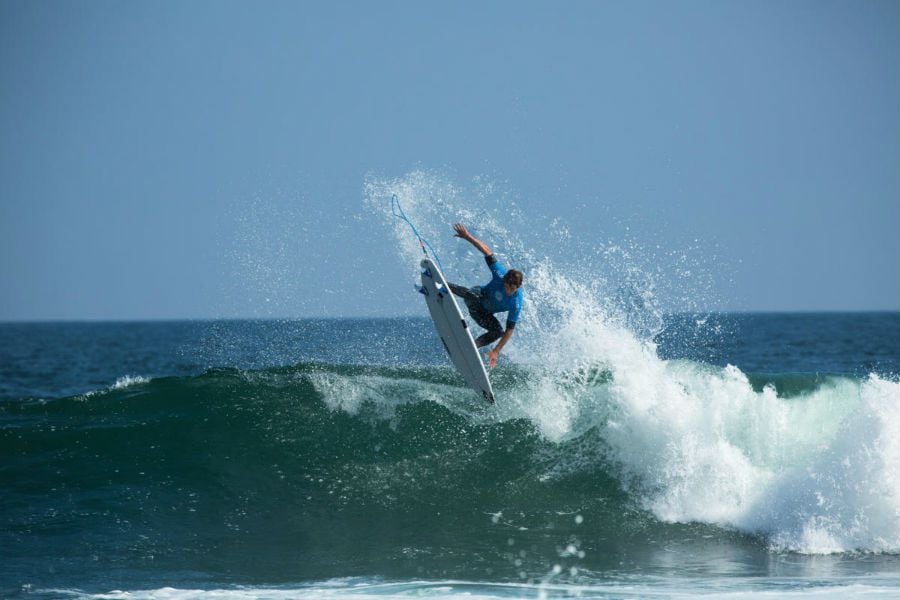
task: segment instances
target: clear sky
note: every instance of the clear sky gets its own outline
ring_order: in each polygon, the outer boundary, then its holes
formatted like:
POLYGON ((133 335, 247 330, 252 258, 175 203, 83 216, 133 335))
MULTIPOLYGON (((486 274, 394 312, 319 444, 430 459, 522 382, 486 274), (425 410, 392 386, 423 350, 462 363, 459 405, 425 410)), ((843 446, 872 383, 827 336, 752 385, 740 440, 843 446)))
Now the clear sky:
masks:
POLYGON ((864 0, 836 1, 348 2, 58 2, 0 1, 0 320, 394 315, 411 311, 389 300, 408 277, 396 267, 393 239, 363 206, 365 182, 427 171, 463 187, 486 181, 534 219, 559 218, 581 239, 628 237, 649 248, 710 248, 708 269, 722 272, 710 310, 900 310, 900 2, 864 0))

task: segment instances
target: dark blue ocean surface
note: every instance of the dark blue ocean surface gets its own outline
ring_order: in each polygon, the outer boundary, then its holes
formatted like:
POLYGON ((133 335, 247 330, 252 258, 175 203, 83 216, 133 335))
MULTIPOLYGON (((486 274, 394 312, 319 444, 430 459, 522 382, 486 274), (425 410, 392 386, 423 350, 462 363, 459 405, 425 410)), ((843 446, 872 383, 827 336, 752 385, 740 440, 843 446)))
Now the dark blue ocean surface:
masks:
POLYGON ((717 365, 734 364, 747 373, 812 373, 863 376, 874 373, 890 376, 900 373, 900 313, 766 313, 750 314, 675 315, 666 319, 666 327, 656 338, 660 345, 660 355, 665 358, 687 358, 717 365))
POLYGON ((474 594, 489 597, 685 595, 690 593, 817 592, 837 597, 869 591, 900 594, 900 382, 900 313, 859 314, 748 314, 672 316, 652 339, 641 340, 602 326, 590 332, 596 353, 565 368, 519 360, 514 346, 492 375, 499 403, 489 407, 462 385, 426 319, 0 324, 0 596, 68 597, 130 589, 132 597, 150 597, 161 588, 195 589, 237 597, 351 596, 355 593, 392 597, 421 593, 450 597, 474 594))
MULTIPOLYGON (((265 321, 0 323, 0 400, 30 397, 53 398, 104 388, 127 374, 149 377, 194 375, 215 367, 255 369, 314 361, 332 364, 446 365, 442 350, 433 337, 430 320, 423 318, 401 319, 330 319, 287 321, 265 321)), ((900 373, 900 313, 768 313, 738 314, 676 315, 666 317, 665 326, 655 337, 661 358, 684 358, 721 366, 733 364, 750 374, 833 374, 863 377, 873 372, 890 378, 900 373)))

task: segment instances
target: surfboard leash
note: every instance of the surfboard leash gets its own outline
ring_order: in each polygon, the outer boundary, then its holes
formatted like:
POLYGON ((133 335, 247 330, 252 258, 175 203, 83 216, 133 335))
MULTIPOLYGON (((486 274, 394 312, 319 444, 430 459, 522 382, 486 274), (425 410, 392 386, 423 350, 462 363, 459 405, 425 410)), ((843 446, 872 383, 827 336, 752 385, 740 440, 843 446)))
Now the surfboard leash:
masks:
POLYGON ((399 218, 407 223, 417 238, 425 256, 429 257, 426 247, 430 250, 441 271, 444 270, 441 262, 436 252, 428 241, 420 235, 416 227, 408 218, 402 208, 396 195, 392 195, 391 211, 393 216, 399 218))

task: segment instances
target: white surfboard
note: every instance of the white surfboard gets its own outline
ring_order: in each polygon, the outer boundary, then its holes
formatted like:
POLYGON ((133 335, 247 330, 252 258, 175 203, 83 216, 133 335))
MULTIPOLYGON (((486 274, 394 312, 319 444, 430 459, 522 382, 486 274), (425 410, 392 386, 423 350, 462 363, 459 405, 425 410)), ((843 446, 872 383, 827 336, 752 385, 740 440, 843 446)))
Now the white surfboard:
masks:
POLYGON ((494 396, 488 375, 467 324, 446 280, 438 267, 429 258, 421 260, 422 274, 422 291, 438 334, 452 362, 468 384, 489 403, 494 404, 494 396))

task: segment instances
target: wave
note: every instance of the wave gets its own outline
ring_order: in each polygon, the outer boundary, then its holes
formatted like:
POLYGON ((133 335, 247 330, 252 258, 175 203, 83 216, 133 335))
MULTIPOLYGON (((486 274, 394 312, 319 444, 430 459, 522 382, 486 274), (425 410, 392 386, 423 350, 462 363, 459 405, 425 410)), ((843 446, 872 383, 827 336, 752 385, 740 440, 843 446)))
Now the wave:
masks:
MULTIPOLYGON (((636 565, 670 568, 672 555, 708 566, 730 552, 735 564, 767 552, 900 554, 900 382, 890 378, 781 373, 751 374, 690 360, 662 359, 655 343, 661 328, 660 285, 620 247, 578 248, 570 262, 522 242, 511 221, 472 211, 458 191, 422 174, 370 187, 372 205, 395 192, 457 276, 478 282, 485 266, 438 239, 437 222, 478 220, 499 253, 526 273, 526 309, 500 365, 492 374, 497 403, 492 406, 475 397, 451 367, 432 366, 444 355, 410 352, 399 336, 365 355, 377 328, 340 341, 349 353, 330 360, 273 368, 218 368, 195 376, 124 377, 105 390, 51 401, 21 400, 0 403, 0 448, 7 484, 0 506, 10 525, 0 543, 80 548, 106 567, 152 561, 155 573, 253 573, 254 582, 322 581, 334 576, 477 578, 527 582, 619 569, 628 556, 640 556, 636 565)), ((422 251, 402 228, 397 230, 401 259, 414 267, 422 251)), ((32 568, 24 552, 9 572, 32 568)), ((240 333, 227 345, 242 348, 249 336, 240 333)), ((314 343, 314 333, 293 334, 314 343)))
MULTIPOLYGON (((667 251, 667 258, 635 244, 573 238, 557 218, 543 228, 519 213, 506 197, 491 207, 498 193, 482 186, 470 191, 428 172, 417 172, 392 180, 371 180, 367 186, 367 204, 395 227, 399 257, 405 265, 415 265, 420 248, 384 208, 395 195, 438 253, 446 257, 452 271, 477 280, 484 277, 472 252, 461 252, 441 230, 449 220, 476 224, 497 254, 525 272, 525 305, 509 354, 525 376, 498 393, 497 420, 524 419, 547 442, 561 446, 577 444, 578 456, 559 455, 552 472, 594 477, 594 465, 614 479, 632 501, 663 523, 705 523, 762 537, 775 549, 810 553, 863 551, 900 553, 900 451, 900 383, 873 375, 866 379, 801 374, 747 375, 733 365, 721 368, 687 360, 662 360, 653 341, 664 329, 663 308, 690 311, 710 301, 715 268, 690 253, 667 251), (526 239, 527 234, 538 231, 538 238, 526 239)), ((699 319, 691 334, 696 335, 706 322, 699 319)))
POLYGON ((480 403, 450 368, 396 368, 309 363, 261 371, 211 370, 200 376, 160 378, 51 402, 23 401, 3 405, 3 455, 23 457, 9 468, 14 491, 26 492, 41 476, 63 471, 66 488, 87 490, 137 482, 166 489, 195 489, 194 503, 173 492, 168 499, 188 511, 215 497, 220 486, 236 492, 213 501, 226 507, 269 476, 282 483, 296 503, 315 497, 339 506, 378 506, 392 510, 458 502, 483 514, 506 513, 497 519, 513 528, 537 526, 541 504, 582 516, 603 505, 603 512, 635 519, 633 508, 652 514, 659 524, 700 523, 759 536, 775 549, 807 553, 900 552, 900 402, 900 384, 872 376, 865 380, 811 376, 786 399, 769 383, 760 392, 735 366, 722 369, 688 361, 661 361, 648 354, 641 370, 614 365, 583 365, 564 371, 509 366, 496 370, 497 406, 480 403), (559 487, 578 492, 561 501, 559 487))

